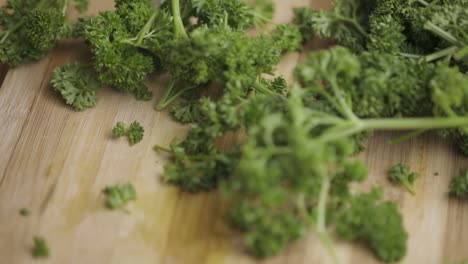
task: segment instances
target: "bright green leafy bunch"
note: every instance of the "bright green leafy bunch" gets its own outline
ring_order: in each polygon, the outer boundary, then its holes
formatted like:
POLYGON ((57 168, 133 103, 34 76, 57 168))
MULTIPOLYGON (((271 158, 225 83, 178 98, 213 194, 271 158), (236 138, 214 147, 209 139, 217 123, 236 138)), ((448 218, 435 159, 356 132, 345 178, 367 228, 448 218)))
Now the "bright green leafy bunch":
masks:
POLYGON ((26 0, 9 0, 5 5, 0 8, 0 63, 4 63, 12 66, 40 59, 42 57, 55 46, 57 40, 63 37, 69 37, 68 35, 71 22, 66 19, 66 12, 70 4, 74 4, 79 11, 84 11, 87 7, 87 1, 43 0, 38 1, 26 0))
POLYGON ((88 66, 76 63, 70 64, 54 69, 51 80, 54 90, 60 93, 67 104, 73 107, 75 110, 80 111, 92 107, 96 105, 96 93, 99 89, 101 85, 89 71, 88 66))
POLYGON ((368 193, 360 194, 351 198, 349 204, 338 215, 336 220, 335 231, 340 238, 347 240, 358 240, 366 242, 370 247, 381 260, 388 263, 400 261, 406 255, 408 235, 404 228, 402 217, 396 204, 392 202, 380 202, 383 192, 382 188, 377 188, 368 193))
POLYGON ((132 184, 129 183, 122 185, 117 185, 106 187, 103 192, 107 195, 106 204, 108 208, 112 209, 116 209, 124 207, 129 201, 136 200, 137 197, 136 192, 132 184))
POLYGON ((115 126, 112 131, 113 137, 118 138, 124 136, 126 136, 130 144, 133 145, 139 142, 143 139, 144 133, 144 128, 136 121, 134 121, 127 129, 123 122, 118 122, 115 126))
POLYGON ((405 189, 413 195, 415 195, 414 184, 415 180, 420 176, 419 174, 411 171, 409 166, 405 164, 400 163, 395 165, 389 170, 388 175, 388 179, 394 183, 400 184, 404 186, 405 189))
MULTIPOLYGON (((372 214, 376 209, 375 224, 347 226, 357 235, 352 237, 365 239, 378 257, 386 261, 398 260, 403 257, 406 245, 406 234, 401 224, 401 218, 394 205, 380 201, 376 198, 368 197, 362 201, 350 191, 349 183, 363 180, 367 175, 365 166, 350 158, 356 149, 356 138, 375 130, 417 130, 461 128, 468 124, 468 119, 465 115, 428 118, 394 118, 378 117, 367 119, 360 118, 354 111, 354 105, 362 101, 357 90, 366 64, 360 58, 341 46, 328 50, 313 53, 294 71, 301 87, 293 87, 287 98, 283 95, 287 88, 285 82, 280 79, 270 81, 262 80, 253 84, 251 89, 230 84, 225 87, 223 96, 217 101, 206 98, 200 100, 200 115, 184 141, 172 145, 171 149, 155 148, 171 153, 174 162, 166 166, 165 180, 180 186, 184 190, 195 192, 214 189, 222 179, 222 192, 227 201, 227 213, 232 224, 245 232, 245 244, 250 252, 258 256, 269 256, 280 252, 292 241, 301 237, 309 227, 314 227, 330 254, 336 257, 325 226, 334 224, 338 216, 330 212, 340 212, 344 215, 372 214), (226 152, 220 150, 214 142, 228 131, 234 131, 242 127, 247 131, 246 144, 226 152), (391 230, 383 230, 382 219, 390 219, 391 230), (379 241, 390 241, 378 246, 379 241), (257 93, 251 91, 270 91, 257 93), (360 229, 364 226, 365 232, 360 229)), ((391 89, 386 90, 391 97, 391 89)))
POLYGON ((248 128, 248 139, 242 148, 242 157, 231 178, 223 183, 222 190, 228 201, 228 217, 234 225, 245 232, 245 244, 254 255, 262 257, 274 255, 285 248, 290 242, 303 236, 312 225, 316 225, 320 236, 327 240, 325 225, 325 206, 338 206, 335 202, 340 201, 349 195, 348 182, 363 180, 366 176, 366 170, 361 164, 346 159, 353 153, 353 145, 351 141, 341 139, 328 141, 316 135, 317 126, 321 125, 321 115, 317 116, 302 105, 301 92, 295 88, 286 104, 286 112, 276 111, 262 116, 248 128))
POLYGON ((468 196, 468 170, 462 170, 458 175, 451 180, 449 187, 449 193, 457 197, 463 198, 468 196))
POLYGON ((45 239, 41 237, 34 237, 34 247, 32 253, 33 257, 37 258, 41 258, 48 257, 50 253, 49 254, 49 249, 45 239))

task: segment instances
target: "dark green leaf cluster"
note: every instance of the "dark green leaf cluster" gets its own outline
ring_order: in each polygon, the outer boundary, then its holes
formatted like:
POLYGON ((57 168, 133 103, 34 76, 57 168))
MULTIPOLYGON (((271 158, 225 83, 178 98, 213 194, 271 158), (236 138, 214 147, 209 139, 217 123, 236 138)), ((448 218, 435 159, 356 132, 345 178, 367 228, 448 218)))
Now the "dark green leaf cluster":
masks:
POLYGON ((113 137, 118 138, 124 136, 126 136, 131 146, 139 142, 143 139, 144 133, 144 128, 136 121, 134 121, 127 129, 123 122, 118 122, 114 127, 112 131, 113 137))
POLYGON ((167 40, 171 24, 169 15, 163 12, 154 13, 149 1, 119 1, 117 4, 117 12, 109 11, 101 12, 99 16, 90 18, 82 21, 82 28, 83 34, 90 44, 93 55, 93 65, 98 75, 99 80, 104 84, 110 85, 119 90, 138 93, 142 88, 142 83, 145 79, 147 75, 155 70, 155 58, 143 49, 145 47, 151 47, 157 49, 160 43, 167 40))
POLYGON ((453 195, 460 198, 468 197, 468 170, 461 170, 459 174, 452 179, 449 186, 449 193, 453 195))
POLYGON ((407 248, 406 246, 408 237, 407 233, 404 228, 402 217, 396 204, 392 202, 382 202, 381 199, 383 191, 380 187, 368 193, 360 194, 351 198, 347 207, 337 214, 335 231, 339 237, 346 240, 358 240, 367 243, 370 247, 380 259, 387 263, 400 261, 406 254, 407 248))
POLYGON ((414 184, 415 180, 420 177, 419 173, 412 172, 407 164, 400 163, 395 165, 389 170, 388 175, 388 179, 394 183, 403 185, 405 189, 413 195, 415 195, 414 184))
POLYGON ((49 255, 49 249, 47 243, 45 239, 41 237, 34 237, 33 242, 34 240, 34 247, 32 251, 32 253, 33 257, 37 258, 41 258, 48 257, 49 255))
POLYGON ((76 63, 70 64, 54 69, 51 80, 54 90, 60 93, 67 104, 73 107, 75 110, 80 111, 92 107, 96 105, 96 91, 100 88, 100 84, 89 71, 88 66, 76 63))
POLYGON ((106 202, 106 206, 111 209, 116 209, 124 207, 129 201, 136 200, 137 197, 136 192, 132 184, 129 183, 122 185, 117 185, 106 187, 103 192, 107 195, 106 202))
POLYGON ((226 24, 231 28, 237 31, 243 31, 251 27, 254 21, 254 14, 250 10, 249 6, 244 1, 238 0, 225 1, 223 0, 192 0, 193 7, 195 8, 195 15, 199 20, 200 24, 204 24, 210 26, 218 26, 226 24))
POLYGON ((194 123, 200 120, 202 114, 199 105, 197 101, 193 102, 188 101, 184 101, 173 105, 170 110, 170 112, 175 121, 185 124, 190 123, 194 123))
POLYGON ((167 1, 157 8, 148 0, 118 0, 116 4, 116 10, 102 12, 96 17, 82 19, 79 30, 90 44, 93 55, 93 63, 100 81, 119 90, 136 93, 137 97, 147 99, 149 94, 142 83, 148 75, 156 71, 168 72, 173 80, 167 92, 157 106, 158 110, 164 108, 177 98, 195 90, 199 91, 213 81, 224 86, 235 86, 239 89, 248 89, 253 85, 260 74, 272 72, 282 53, 300 49, 300 34, 297 27, 289 25, 281 25, 270 34, 257 37, 248 37, 243 33, 257 21, 256 17, 261 16, 266 20, 273 10, 271 1, 262 0, 259 6, 247 4, 239 0, 232 1, 220 0, 167 1), (197 19, 188 19, 193 16, 197 19))
POLYGON ((468 2, 464 0, 416 1, 384 0, 380 1, 370 0, 336 0, 331 11, 316 11, 308 9, 297 9, 295 21, 301 28, 305 38, 310 38, 314 33, 323 38, 333 39, 338 43, 348 47, 356 52, 366 51, 392 53, 415 58, 420 57, 428 61, 433 61, 443 58, 450 59, 454 58, 457 63, 466 66, 468 51, 468 23, 468 2))
POLYGON ((40 59, 52 49, 60 38, 69 37, 71 23, 66 17, 66 12, 71 1, 79 11, 84 11, 87 7, 87 1, 79 0, 81 1, 49 0, 42 0, 38 1, 26 0, 9 0, 5 5, 0 8, 0 62, 12 66, 40 59))

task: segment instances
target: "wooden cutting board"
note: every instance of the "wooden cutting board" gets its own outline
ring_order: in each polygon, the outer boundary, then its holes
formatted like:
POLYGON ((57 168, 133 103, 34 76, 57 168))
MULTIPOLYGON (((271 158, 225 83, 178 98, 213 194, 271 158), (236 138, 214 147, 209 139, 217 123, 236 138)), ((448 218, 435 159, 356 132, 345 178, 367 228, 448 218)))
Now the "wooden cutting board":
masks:
MULTIPOLYGON (((331 263, 312 230, 306 238, 296 242, 284 253, 276 257, 262 261, 249 257, 243 250, 239 234, 229 228, 222 218, 222 207, 215 192, 195 195, 184 193, 161 182, 164 158, 151 149, 156 144, 166 146, 175 135, 183 136, 186 128, 172 121, 166 112, 156 112, 151 102, 137 102, 131 95, 104 88, 99 93, 99 102, 95 108, 81 112, 75 112, 65 105, 49 84, 50 73, 57 66, 77 59, 86 60, 89 55, 83 42, 66 42, 59 45, 50 55, 38 62, 6 71, 0 77, 4 77, 0 90, 0 263, 10 264, 25 263, 90 264, 97 263, 172 263, 176 264, 221 263, 271 263, 314 264, 331 263), (128 212, 105 209, 102 190, 105 186, 132 181, 138 192, 138 200, 130 204, 128 212), (144 141, 130 148, 125 140, 113 140, 110 135, 113 125, 118 121, 131 122, 136 120, 140 121, 146 131, 144 141), (36 235, 45 236, 52 252, 50 258, 35 261, 31 256, 32 238, 36 235), (32 213, 28 218, 21 217, 18 212, 23 207, 29 208, 32 213)), ((398 145, 390 145, 387 140, 394 134, 382 133, 370 140, 368 150, 363 156, 370 168, 370 177, 365 186, 385 185, 387 197, 398 202, 405 217, 405 224, 410 234, 408 255, 402 263, 440 264, 468 258, 468 203, 448 198, 447 187, 451 177, 461 168, 468 167, 467 160, 455 153, 450 143, 427 136, 398 145), (407 162, 424 176, 416 184, 417 195, 413 197, 398 187, 388 185, 385 175, 390 166, 401 161, 407 162)), ((367 249, 355 244, 337 242, 338 253, 344 263, 379 263, 367 249)), ((289 0, 277 0, 276 22, 288 22, 292 16, 292 8, 297 6, 328 7, 327 1, 289 0)), ((286 55, 277 71, 290 79, 293 67, 310 50, 326 47, 325 43, 315 41, 303 53, 286 55)), ((148 82, 158 98, 164 90, 167 80, 153 76, 148 82)), ((112 8, 112 0, 94 0, 90 13, 112 8)), ((237 139, 233 136, 225 140, 227 144, 237 139)))

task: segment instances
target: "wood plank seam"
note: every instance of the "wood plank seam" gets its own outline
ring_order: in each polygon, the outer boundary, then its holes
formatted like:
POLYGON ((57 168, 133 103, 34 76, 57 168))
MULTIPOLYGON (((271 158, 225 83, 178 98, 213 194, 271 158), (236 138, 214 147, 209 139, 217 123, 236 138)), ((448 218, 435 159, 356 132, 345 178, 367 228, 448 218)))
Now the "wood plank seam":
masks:
POLYGON ((4 179, 12 161, 13 156, 14 157, 13 153, 16 151, 18 144, 23 136, 24 130, 30 120, 31 115, 37 102, 44 87, 44 83, 49 80, 49 76, 47 74, 51 65, 52 61, 52 55, 50 55, 42 59, 46 59, 48 60, 45 73, 46 73, 43 78, 41 82, 40 87, 36 93, 35 98, 34 96, 33 102, 29 109, 27 116, 24 122, 20 131, 20 135, 17 140, 11 154, 9 161, 8 161, 2 174, 1 173, 0 183, 0 187, 2 186, 4 179))

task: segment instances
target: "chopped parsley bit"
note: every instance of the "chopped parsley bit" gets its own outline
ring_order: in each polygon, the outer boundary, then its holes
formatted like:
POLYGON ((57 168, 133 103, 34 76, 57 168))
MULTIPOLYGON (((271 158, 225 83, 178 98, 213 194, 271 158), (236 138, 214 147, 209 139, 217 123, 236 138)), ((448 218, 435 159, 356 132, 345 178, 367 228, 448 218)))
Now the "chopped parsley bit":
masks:
POLYGON ((136 192, 132 184, 128 183, 123 185, 119 185, 109 186, 104 189, 104 193, 107 195, 107 199, 106 204, 108 208, 113 209, 121 208, 125 206, 128 202, 132 200, 136 200, 136 192))
POLYGON ((30 215, 30 213, 29 209, 25 208, 21 208, 19 212, 21 214, 19 215, 25 216, 25 217, 30 215))
POLYGON ((34 236, 34 247, 32 253, 33 257, 37 258, 42 257, 48 257, 49 255, 49 249, 47 244, 44 238, 36 236, 35 238, 34 236))
POLYGON ((118 138, 124 136, 126 136, 130 144, 133 145, 139 142, 143 139, 144 135, 144 128, 136 121, 134 121, 129 127, 128 129, 126 128, 124 123, 122 122, 118 122, 112 130, 112 133, 114 138, 118 138))

